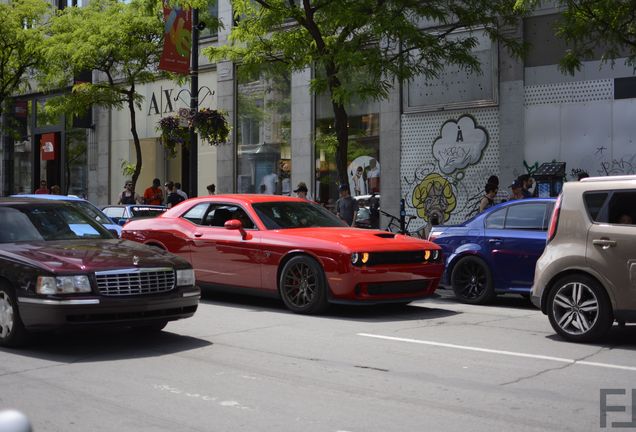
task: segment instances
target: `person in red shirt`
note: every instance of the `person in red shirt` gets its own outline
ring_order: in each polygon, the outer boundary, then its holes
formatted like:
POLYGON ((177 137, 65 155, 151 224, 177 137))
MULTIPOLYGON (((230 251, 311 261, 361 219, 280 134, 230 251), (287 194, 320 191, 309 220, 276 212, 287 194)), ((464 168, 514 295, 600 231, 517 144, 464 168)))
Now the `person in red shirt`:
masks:
POLYGON ((152 205, 163 205, 164 199, 164 195, 163 191, 160 186, 161 182, 158 178, 155 178, 151 187, 147 188, 144 193, 144 200, 145 204, 152 205))
POLYGON ((40 182, 40 186, 39 188, 35 190, 35 194, 49 194, 49 190, 47 186, 47 181, 45 180, 41 180, 40 182))

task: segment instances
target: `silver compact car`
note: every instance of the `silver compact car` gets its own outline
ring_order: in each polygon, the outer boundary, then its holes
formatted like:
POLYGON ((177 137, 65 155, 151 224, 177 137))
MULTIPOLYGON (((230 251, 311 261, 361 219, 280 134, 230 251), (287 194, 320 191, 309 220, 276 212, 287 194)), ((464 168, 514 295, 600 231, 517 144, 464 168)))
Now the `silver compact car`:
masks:
POLYGON ((548 230, 547 245, 536 265, 534 283, 532 290, 532 302, 547 314, 554 330, 565 339, 578 342, 586 342, 600 339, 608 332, 614 323, 636 322, 636 218, 636 176, 590 177, 578 182, 566 183, 553 211, 548 230))

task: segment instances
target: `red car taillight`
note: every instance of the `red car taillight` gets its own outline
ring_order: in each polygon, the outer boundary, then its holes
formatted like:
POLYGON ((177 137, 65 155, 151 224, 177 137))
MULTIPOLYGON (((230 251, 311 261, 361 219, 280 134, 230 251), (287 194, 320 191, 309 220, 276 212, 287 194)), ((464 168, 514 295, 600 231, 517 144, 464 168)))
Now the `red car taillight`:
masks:
POLYGON ((555 204, 551 217, 548 232, 547 238, 547 242, 550 242, 554 237, 556 233, 560 211, 561 204, 562 198, 562 193, 558 198, 555 204))

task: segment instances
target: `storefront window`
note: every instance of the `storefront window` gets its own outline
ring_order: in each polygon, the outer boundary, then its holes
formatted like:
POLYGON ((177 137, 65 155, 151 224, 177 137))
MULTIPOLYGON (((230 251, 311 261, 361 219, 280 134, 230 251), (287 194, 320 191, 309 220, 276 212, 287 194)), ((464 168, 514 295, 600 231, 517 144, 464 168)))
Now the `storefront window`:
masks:
MULTIPOLYGON (((374 192, 380 194, 379 128, 379 102, 355 102, 346 107, 349 115, 349 136, 347 170, 351 195, 356 196, 369 195, 374 192)), ((332 106, 328 95, 324 94, 316 97, 316 139, 315 144, 316 166, 316 195, 315 199, 330 208, 338 198, 338 178, 336 168, 335 152, 337 143, 335 136, 332 106)))
POLYGON ((79 128, 67 129, 66 138, 66 154, 64 172, 66 185, 68 194, 85 197, 87 193, 87 134, 86 129, 79 128))
POLYGON ((16 100, 14 109, 15 129, 16 134, 13 143, 13 191, 10 193, 28 193, 32 192, 32 163, 33 157, 32 132, 29 119, 32 113, 32 100, 16 100))
POLYGON ((270 71, 254 74, 250 74, 238 68, 237 114, 237 192, 242 193, 257 193, 290 195, 291 191, 291 108, 290 101, 291 89, 290 74, 277 74, 270 71))

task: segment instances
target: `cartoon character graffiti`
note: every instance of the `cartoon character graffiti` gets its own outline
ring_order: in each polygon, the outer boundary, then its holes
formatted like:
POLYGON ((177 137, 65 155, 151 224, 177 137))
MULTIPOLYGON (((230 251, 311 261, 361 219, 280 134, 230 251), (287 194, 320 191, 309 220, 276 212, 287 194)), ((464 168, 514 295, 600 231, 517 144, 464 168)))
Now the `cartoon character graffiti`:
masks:
POLYGON ((417 211, 418 216, 431 223, 442 223, 447 221, 450 217, 457 204, 457 199, 452 185, 448 180, 438 173, 430 173, 414 188, 412 195, 412 205, 417 211))

